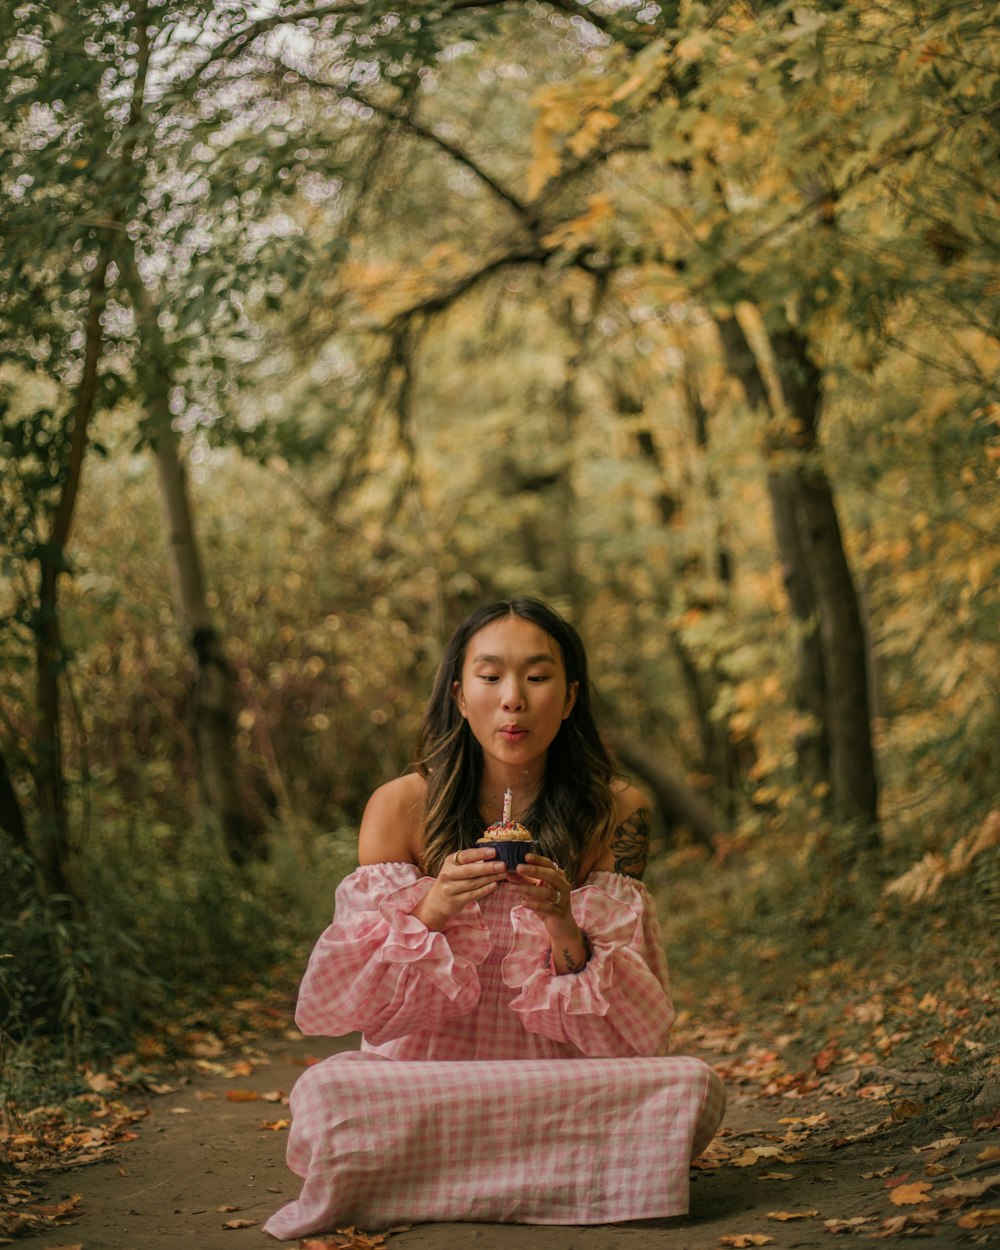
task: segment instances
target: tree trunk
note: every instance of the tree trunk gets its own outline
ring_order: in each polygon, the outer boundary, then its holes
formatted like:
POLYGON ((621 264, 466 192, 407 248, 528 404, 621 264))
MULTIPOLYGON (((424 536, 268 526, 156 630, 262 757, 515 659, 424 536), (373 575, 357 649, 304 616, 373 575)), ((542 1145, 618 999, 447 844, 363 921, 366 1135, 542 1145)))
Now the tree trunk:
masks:
POLYGON ((843 543, 832 487, 819 458, 818 425, 822 395, 822 376, 808 355, 805 341, 793 327, 770 335, 787 412, 797 424, 791 435, 794 450, 786 444, 781 453, 792 457, 792 466, 778 475, 794 497, 797 528, 803 544, 807 573, 818 608, 819 631, 822 647, 827 731, 829 736, 831 790, 834 816, 840 820, 856 822, 872 832, 871 841, 876 842, 878 792, 869 708, 867 647, 858 599, 843 543))
POLYGON ((248 816, 238 779, 233 706, 233 674, 207 602, 202 560, 178 440, 172 426, 169 398, 172 383, 167 348, 160 333, 155 304, 133 268, 130 279, 145 356, 145 404, 151 427, 161 501, 167 529, 174 598, 183 631, 193 651, 197 669, 194 697, 194 734, 201 784, 207 806, 221 826, 230 858, 238 865, 264 855, 264 830, 248 816))
POLYGON ((27 830, 20 802, 4 755, 0 751, 0 832, 7 836, 15 846, 22 850, 28 850, 27 830))
MULTIPOLYGON (((800 776, 811 789, 821 785, 830 786, 831 774, 828 714, 822 640, 819 629, 819 606, 809 571, 809 561, 800 532, 796 501, 796 483, 784 472, 773 470, 766 475, 776 541, 782 565, 783 580, 790 607, 797 624, 796 669, 793 696, 800 723, 794 741, 800 776)), ((777 418, 755 356, 738 320, 730 316, 716 319, 728 368, 741 386, 752 410, 777 418)), ((776 457, 779 448, 767 440, 764 450, 776 457)))
POLYGON ((830 741, 827 724, 828 710, 822 639, 819 628, 819 611, 813 584, 809 574, 809 556, 803 544, 796 501, 796 490, 781 473, 769 472, 767 480, 776 540, 781 557, 783 582, 798 630, 794 699, 800 722, 793 739, 801 777, 812 788, 831 783, 830 741))
POLYGON ((35 778, 41 846, 37 861, 45 896, 65 901, 58 904, 59 911, 68 912, 71 893, 68 871, 70 843, 63 756, 60 680, 65 659, 61 639, 58 596, 60 578, 66 568, 66 551, 77 501, 90 421, 96 405, 99 361, 103 342, 101 319, 105 304, 105 285, 110 256, 103 250, 91 283, 85 334, 83 370, 73 410, 68 419, 70 430, 70 449, 64 482, 52 519, 48 540, 39 555, 38 610, 35 640, 36 705, 37 709, 35 778))

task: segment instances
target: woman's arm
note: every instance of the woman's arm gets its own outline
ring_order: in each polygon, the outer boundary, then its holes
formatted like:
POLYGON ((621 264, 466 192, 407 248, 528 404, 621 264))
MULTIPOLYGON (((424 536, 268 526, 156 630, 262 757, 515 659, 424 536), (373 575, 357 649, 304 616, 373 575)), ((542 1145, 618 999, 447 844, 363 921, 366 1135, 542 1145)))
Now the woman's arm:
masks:
POLYGON ((394 862, 419 864, 419 854, 422 844, 422 814, 426 783, 416 774, 408 774, 382 785, 371 795, 363 815, 359 833, 358 853, 360 865, 394 862))
POLYGON ((623 784, 616 793, 617 806, 615 831, 607 844, 594 859, 585 864, 581 876, 584 880, 592 871, 607 871, 641 880, 646 867, 651 821, 651 810, 648 797, 634 786, 623 784))
MULTIPOLYGON (((522 880, 521 903, 543 920, 551 942, 551 964, 557 974, 578 974, 585 968, 592 953, 590 939, 577 923, 572 910, 572 887, 560 868, 553 861, 530 853, 526 862, 517 868, 522 880)), ((594 870, 611 871, 640 881, 646 864, 651 814, 647 798, 639 789, 620 782, 615 791, 616 807, 616 828, 607 845, 589 858, 585 854, 580 875, 583 880, 594 870)))

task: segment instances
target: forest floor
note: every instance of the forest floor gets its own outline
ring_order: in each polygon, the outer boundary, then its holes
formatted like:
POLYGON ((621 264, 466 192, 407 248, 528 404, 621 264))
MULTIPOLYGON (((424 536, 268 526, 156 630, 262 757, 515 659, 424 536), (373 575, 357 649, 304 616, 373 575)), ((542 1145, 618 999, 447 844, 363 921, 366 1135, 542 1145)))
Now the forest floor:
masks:
MULTIPOLYGON (((830 1245, 831 1234, 874 1239, 933 1235, 936 1245, 970 1247, 991 1242, 1000 1227, 1000 1084, 986 1025, 995 1024, 995 1005, 987 995, 948 1005, 932 995, 912 1001, 911 1028, 885 1029, 889 1004, 868 998, 874 1047, 862 1051, 834 1041, 815 1051, 816 1035, 795 1021, 794 1002, 751 1020, 729 1002, 700 1003, 698 1026, 682 1010, 675 1036, 675 1051, 700 1054, 716 1067, 729 1087, 729 1107, 722 1133, 692 1170, 692 1212, 687 1218, 585 1227, 460 1224, 340 1231, 299 1243, 303 1247, 412 1250, 660 1250, 714 1250, 721 1246, 806 1250, 830 1245)), ((242 1002, 186 1023, 184 1060, 166 1063, 158 1041, 106 1071, 87 1072, 90 1092, 75 1109, 37 1108, 6 1127, 7 1172, 0 1170, 0 1244, 26 1235, 39 1250, 234 1250, 277 1244, 260 1231, 269 1213, 297 1194, 297 1182, 284 1166, 288 1090, 304 1066, 352 1042, 307 1040, 288 1028, 288 1003, 242 1002)))

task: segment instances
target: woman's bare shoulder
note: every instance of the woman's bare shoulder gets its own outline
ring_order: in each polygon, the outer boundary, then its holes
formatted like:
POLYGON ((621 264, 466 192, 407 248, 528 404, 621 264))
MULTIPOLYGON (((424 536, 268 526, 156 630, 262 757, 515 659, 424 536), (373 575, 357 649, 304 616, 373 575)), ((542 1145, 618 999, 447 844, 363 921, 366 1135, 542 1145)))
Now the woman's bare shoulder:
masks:
POLYGON ((640 789, 624 781, 618 781, 612 787, 616 808, 615 829, 607 845, 592 866, 593 870, 611 871, 638 879, 642 878, 646 866, 652 813, 650 800, 640 789))
POLYGON ((416 774, 407 774, 384 784, 374 791, 369 800, 362 819, 359 835, 359 863, 363 865, 390 862, 403 862, 418 863, 423 837, 423 815, 426 786, 424 779, 416 774))

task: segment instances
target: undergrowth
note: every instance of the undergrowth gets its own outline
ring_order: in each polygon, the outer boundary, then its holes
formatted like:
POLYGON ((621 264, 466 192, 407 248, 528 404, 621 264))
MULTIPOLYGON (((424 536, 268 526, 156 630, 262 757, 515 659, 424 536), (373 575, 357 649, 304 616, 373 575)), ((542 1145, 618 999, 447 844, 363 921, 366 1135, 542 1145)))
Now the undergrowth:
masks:
POLYGON ((309 944, 331 917, 335 885, 354 864, 355 835, 293 827, 275 831, 268 861, 235 869, 212 828, 179 832, 163 825, 120 822, 104 823, 100 837, 78 853, 71 869, 77 902, 41 898, 26 860, 0 839, 0 872, 10 902, 0 919, 0 1104, 63 1101, 79 1090, 81 1065, 108 1063, 131 1051, 138 1037, 151 1033, 170 1039, 169 1021, 211 1013, 219 1000, 231 1002, 291 977, 309 944))
POLYGON ((879 850, 860 850, 849 832, 824 827, 801 836, 789 822, 778 822, 729 848, 721 863, 698 847, 668 849, 654 859, 647 881, 658 899, 676 996, 695 1020, 741 1022, 778 1042, 789 1060, 807 1066, 828 1051, 877 1072, 898 1069, 928 1072, 962 1096, 973 1095, 989 1076, 1000 1042, 1000 998, 995 974, 1000 962, 1000 897, 997 846, 987 849, 962 874, 946 879, 921 899, 907 901, 886 892, 886 886, 912 867, 914 838, 888 836, 879 850))

